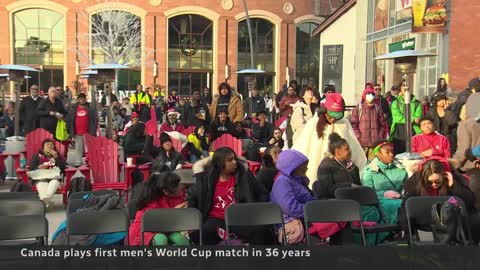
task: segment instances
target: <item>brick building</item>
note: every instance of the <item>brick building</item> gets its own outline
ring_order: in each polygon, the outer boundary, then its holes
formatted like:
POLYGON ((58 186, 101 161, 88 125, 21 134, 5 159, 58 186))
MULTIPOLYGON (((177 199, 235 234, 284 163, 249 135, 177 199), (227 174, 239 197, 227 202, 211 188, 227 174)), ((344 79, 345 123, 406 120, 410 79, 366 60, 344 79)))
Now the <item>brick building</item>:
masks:
MULTIPOLYGON (((141 32, 141 40, 136 48, 140 56, 126 63, 130 68, 119 73, 119 90, 134 90, 136 84, 151 85, 156 84, 165 89, 178 88, 181 95, 188 95, 193 90, 209 86, 214 89, 221 82, 226 81, 246 95, 245 75, 235 74, 238 69, 250 68, 250 54, 243 0, 214 0, 210 1, 188 0, 167 1, 163 0, 136 1, 116 0, 64 0, 48 1, 26 0, 1 0, 0 13, 0 63, 25 64, 42 70, 39 74, 30 74, 31 78, 22 87, 23 91, 32 83, 38 83, 44 89, 53 84, 73 87, 81 68, 93 63, 98 64, 107 62, 101 49, 94 46, 91 38, 92 21, 100 18, 110 10, 118 10, 127 17, 136 21, 141 32)), ((256 67, 267 72, 257 77, 257 85, 263 90, 276 91, 288 80, 297 79, 303 86, 309 82, 319 83, 318 55, 319 37, 310 37, 311 32, 344 1, 312 0, 263 0, 259 1, 247 1, 253 30, 256 67)))

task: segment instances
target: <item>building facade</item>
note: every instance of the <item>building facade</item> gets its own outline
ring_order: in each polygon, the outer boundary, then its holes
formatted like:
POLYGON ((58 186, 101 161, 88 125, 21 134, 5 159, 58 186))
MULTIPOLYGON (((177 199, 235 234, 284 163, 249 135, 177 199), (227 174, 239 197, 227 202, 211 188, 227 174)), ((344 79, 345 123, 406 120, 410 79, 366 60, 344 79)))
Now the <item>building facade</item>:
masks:
MULTIPOLYGON (((62 0, 52 1, 22 0, 18 1, 1 0, 0 11, 0 45, 0 63, 11 63, 28 65, 41 70, 39 74, 28 74, 32 77, 23 85, 22 90, 35 83, 45 90, 50 85, 68 85, 75 89, 77 80, 85 86, 87 80, 77 79, 84 66, 112 62, 112 58, 105 53, 105 48, 91 37, 101 31, 112 31, 113 26, 120 28, 117 24, 128 21, 129 30, 118 34, 117 44, 126 44, 136 31, 141 33, 130 52, 125 54, 120 45, 108 48, 113 50, 118 62, 123 62, 131 68, 119 72, 118 90, 134 90, 137 84, 152 86, 156 85, 164 89, 179 89, 180 95, 189 95, 192 90, 209 87, 215 90, 220 82, 227 82, 244 95, 248 95, 245 77, 235 72, 242 69, 251 67, 246 16, 242 0, 217 0, 207 1, 185 0, 170 1, 164 0, 135 1, 119 0, 62 0), (106 15, 112 10, 118 11, 114 20, 106 15)), ((289 80, 297 79, 302 85, 312 82, 319 86, 319 66, 318 55, 319 37, 310 37, 313 31, 332 10, 331 1, 277 0, 247 1, 253 34, 255 67, 266 72, 256 77, 257 85, 261 90, 276 92, 289 80), (314 16, 314 9, 320 10, 326 16, 314 16)))

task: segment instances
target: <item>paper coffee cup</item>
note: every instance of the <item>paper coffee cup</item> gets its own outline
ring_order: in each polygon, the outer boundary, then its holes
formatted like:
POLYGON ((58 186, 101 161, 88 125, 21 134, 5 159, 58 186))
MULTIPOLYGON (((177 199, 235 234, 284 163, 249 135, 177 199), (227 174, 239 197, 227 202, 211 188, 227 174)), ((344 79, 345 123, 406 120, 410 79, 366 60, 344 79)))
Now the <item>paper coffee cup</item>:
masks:
POLYGON ((133 158, 129 157, 131 158, 127 158, 127 166, 132 166, 133 164, 133 158))

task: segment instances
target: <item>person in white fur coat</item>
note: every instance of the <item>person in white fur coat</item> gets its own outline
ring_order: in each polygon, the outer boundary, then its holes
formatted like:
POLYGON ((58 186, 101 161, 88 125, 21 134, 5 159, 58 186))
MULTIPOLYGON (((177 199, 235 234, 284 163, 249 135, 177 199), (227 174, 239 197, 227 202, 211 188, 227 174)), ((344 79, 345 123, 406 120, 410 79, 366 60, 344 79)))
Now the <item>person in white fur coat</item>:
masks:
POLYGON ((357 139, 350 123, 344 116, 345 103, 341 95, 336 92, 327 96, 326 101, 305 125, 295 141, 292 148, 301 152, 309 158, 307 176, 310 180, 310 189, 317 178, 317 170, 325 154, 328 150, 329 140, 329 135, 334 132, 338 134, 347 141, 352 152, 352 161, 356 164, 361 172, 366 165, 367 161, 364 151, 357 139))

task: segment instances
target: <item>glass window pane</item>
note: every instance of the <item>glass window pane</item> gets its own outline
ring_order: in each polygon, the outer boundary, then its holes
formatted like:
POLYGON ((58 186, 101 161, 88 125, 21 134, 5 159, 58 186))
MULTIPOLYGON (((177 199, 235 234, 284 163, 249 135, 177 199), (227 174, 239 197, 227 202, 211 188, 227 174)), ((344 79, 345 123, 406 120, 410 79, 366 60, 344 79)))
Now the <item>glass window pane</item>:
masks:
POLYGON ((389 0, 376 0, 374 15, 374 30, 375 32, 383 29, 387 27, 388 25, 389 5, 389 0))
POLYGON ((296 39, 296 75, 295 77, 301 89, 310 84, 316 87, 319 85, 319 51, 320 39, 319 35, 311 37, 311 35, 318 25, 313 23, 304 23, 297 26, 296 39))
MULTIPOLYGON (((253 45, 254 43, 255 63, 255 68, 273 72, 275 71, 274 49, 275 33, 275 25, 265 19, 255 18, 251 19, 253 45)), ((238 57, 237 61, 239 70, 244 69, 251 68, 250 55, 250 50, 248 28, 246 20, 238 22, 238 57)))

